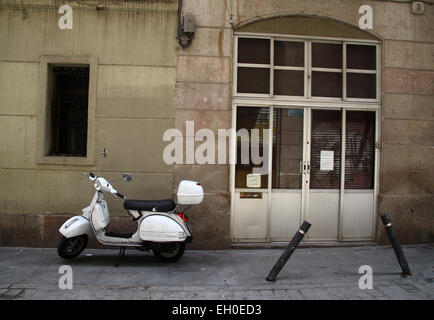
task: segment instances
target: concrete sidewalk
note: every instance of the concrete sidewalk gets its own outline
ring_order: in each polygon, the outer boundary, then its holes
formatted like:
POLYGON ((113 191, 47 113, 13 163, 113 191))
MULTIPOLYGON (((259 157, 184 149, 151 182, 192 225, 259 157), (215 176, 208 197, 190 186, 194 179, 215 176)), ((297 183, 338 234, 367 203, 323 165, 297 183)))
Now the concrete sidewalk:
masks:
POLYGON ((274 282, 268 282, 264 280, 282 252, 282 249, 207 251, 187 250, 181 260, 174 264, 166 264, 158 262, 153 255, 134 250, 127 250, 119 268, 114 267, 118 251, 89 249, 73 260, 65 261, 58 257, 56 249, 22 248, 0 247, 0 299, 183 299, 211 299, 215 300, 236 299, 300 299, 434 299, 434 244, 402 246, 413 275, 405 278, 400 275, 401 270, 391 246, 336 247, 330 248, 298 248, 274 282), (359 280, 362 275, 358 273, 360 265, 370 265, 373 270, 373 289, 359 289, 359 280), (61 276, 58 268, 63 265, 71 266, 73 273, 73 289, 60 289, 58 284, 61 276))

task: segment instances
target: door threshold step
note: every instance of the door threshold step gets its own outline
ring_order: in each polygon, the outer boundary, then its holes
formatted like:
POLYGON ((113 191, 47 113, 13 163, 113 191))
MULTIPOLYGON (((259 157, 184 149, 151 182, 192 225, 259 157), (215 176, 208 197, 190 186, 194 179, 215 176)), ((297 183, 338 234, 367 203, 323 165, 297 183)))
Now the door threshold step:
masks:
MULTIPOLYGON (((370 246, 374 246, 378 245, 374 242, 364 241, 366 242, 302 242, 296 247, 301 248, 317 248, 338 247, 349 247, 370 246)), ((232 243, 230 246, 231 249, 277 249, 284 248, 289 245, 289 241, 287 242, 272 242, 266 243, 256 242, 232 243)))

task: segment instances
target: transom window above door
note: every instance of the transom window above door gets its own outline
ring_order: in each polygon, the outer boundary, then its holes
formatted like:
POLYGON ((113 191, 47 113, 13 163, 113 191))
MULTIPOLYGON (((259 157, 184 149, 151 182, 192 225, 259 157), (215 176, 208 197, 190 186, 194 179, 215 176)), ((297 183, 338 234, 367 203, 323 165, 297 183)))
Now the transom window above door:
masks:
POLYGON ((379 102, 379 82, 378 43, 366 42, 291 38, 242 36, 238 35, 236 39, 236 54, 234 74, 234 94, 238 96, 274 98, 280 97, 307 100, 354 101, 379 102))

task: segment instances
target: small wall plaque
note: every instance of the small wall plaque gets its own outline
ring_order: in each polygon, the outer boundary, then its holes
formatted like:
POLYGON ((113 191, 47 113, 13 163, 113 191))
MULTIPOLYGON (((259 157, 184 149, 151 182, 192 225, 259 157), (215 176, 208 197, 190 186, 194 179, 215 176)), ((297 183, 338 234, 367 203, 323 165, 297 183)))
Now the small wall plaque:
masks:
POLYGON ((262 199, 262 192, 241 192, 240 194, 240 198, 245 199, 262 199))

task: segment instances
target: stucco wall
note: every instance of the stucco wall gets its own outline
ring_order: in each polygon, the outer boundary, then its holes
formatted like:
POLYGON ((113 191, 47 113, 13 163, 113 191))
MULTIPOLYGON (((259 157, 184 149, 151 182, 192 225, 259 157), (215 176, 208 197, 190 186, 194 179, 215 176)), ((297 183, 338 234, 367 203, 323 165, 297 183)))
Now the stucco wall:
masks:
MULTIPOLYGON (((0 245, 53 245, 58 235, 57 230, 67 216, 79 213, 91 200, 93 187, 80 172, 95 172, 99 153, 107 146, 110 155, 100 165, 101 175, 118 181, 115 186, 130 198, 149 199, 172 197, 173 167, 165 164, 162 157, 164 146, 162 138, 164 130, 174 127, 175 76, 175 56, 177 21, 176 15, 177 1, 128 1, 107 6, 101 11, 95 10, 95 1, 70 1, 73 11, 73 30, 61 30, 57 23, 61 15, 58 11, 63 2, 55 1, 25 1, 18 3, 11 1, 0 1, 0 191, 0 245), (96 110, 94 127, 90 127, 95 136, 95 149, 87 151, 94 154, 94 166, 40 164, 36 161, 37 143, 37 118, 40 105, 40 56, 54 56, 87 56, 97 58, 96 110), (133 173, 133 181, 129 184, 119 181, 123 172, 133 173)), ((128 219, 122 208, 122 202, 106 196, 113 217, 123 215, 128 219)), ((123 229, 123 225, 115 222, 113 227, 123 229)))

